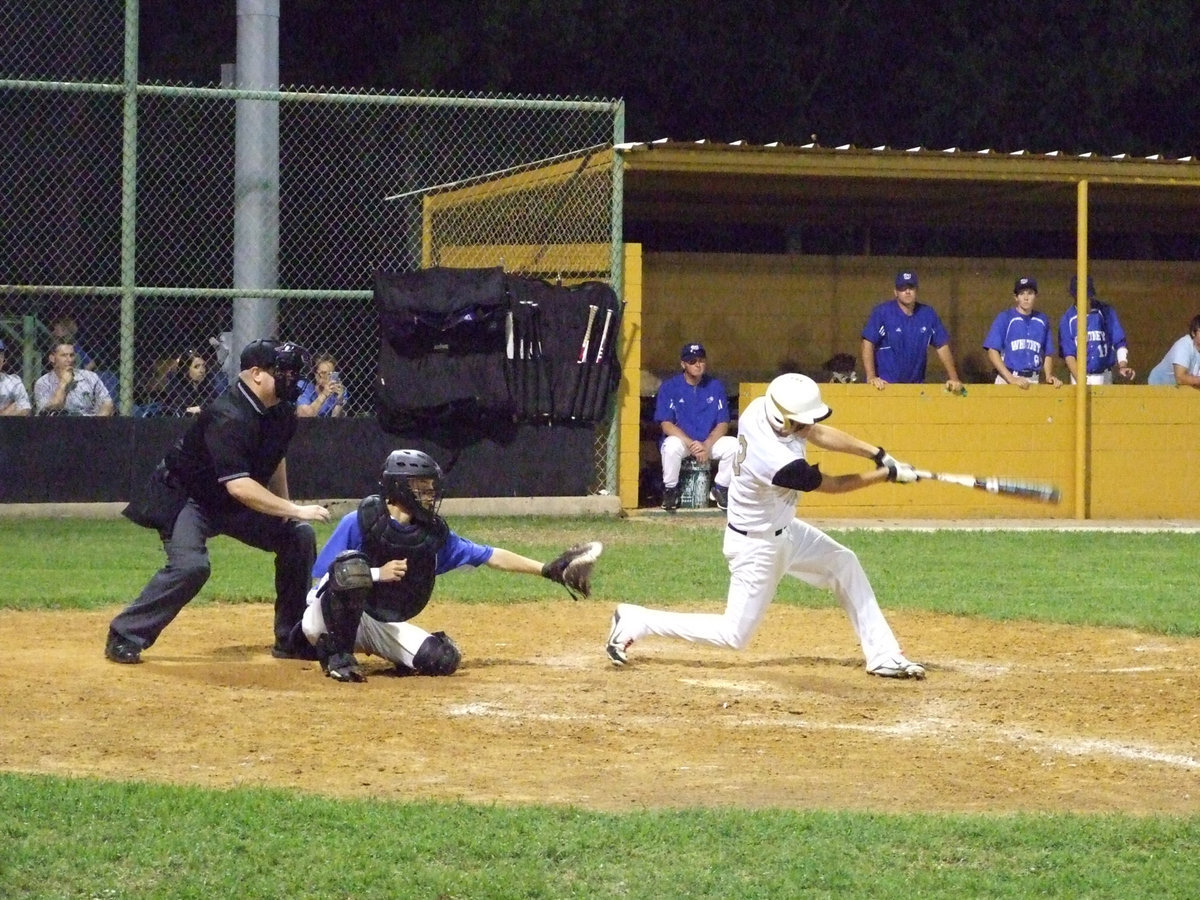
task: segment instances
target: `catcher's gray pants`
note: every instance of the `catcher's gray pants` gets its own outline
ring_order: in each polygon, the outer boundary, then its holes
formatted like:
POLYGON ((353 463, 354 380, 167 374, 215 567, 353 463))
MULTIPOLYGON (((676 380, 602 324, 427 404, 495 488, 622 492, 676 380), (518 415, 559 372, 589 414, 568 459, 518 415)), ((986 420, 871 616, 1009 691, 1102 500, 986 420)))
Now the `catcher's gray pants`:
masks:
MULTIPOLYGON (((375 619, 364 613, 359 624, 355 645, 355 652, 379 656, 399 666, 411 669, 414 657, 430 633, 410 622, 386 622, 375 619)), ((314 588, 309 595, 308 606, 303 618, 303 631, 310 643, 315 644, 320 635, 329 631, 314 588)))
POLYGON ((315 533, 309 523, 272 516, 243 507, 229 514, 217 514, 203 510, 190 498, 175 522, 170 539, 163 542, 167 564, 157 572, 135 600, 112 620, 111 629, 143 649, 151 646, 184 606, 196 596, 209 577, 211 569, 206 543, 213 536, 225 534, 253 547, 275 553, 275 586, 276 594, 274 628, 276 646, 289 650, 306 607, 306 597, 316 556, 315 533))

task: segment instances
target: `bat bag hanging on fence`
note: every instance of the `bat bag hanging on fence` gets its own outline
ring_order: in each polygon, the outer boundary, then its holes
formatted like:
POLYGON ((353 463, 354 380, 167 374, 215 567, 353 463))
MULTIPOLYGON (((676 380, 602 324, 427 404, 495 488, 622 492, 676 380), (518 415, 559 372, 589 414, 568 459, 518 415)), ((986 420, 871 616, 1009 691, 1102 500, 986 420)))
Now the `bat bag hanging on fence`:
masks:
POLYGON ((381 427, 390 432, 488 430, 502 423, 594 423, 607 418, 611 396, 621 377, 616 351, 623 307, 611 287, 599 281, 564 287, 491 269, 432 269, 411 273, 376 273, 374 298, 381 326, 381 347, 376 389, 381 427))

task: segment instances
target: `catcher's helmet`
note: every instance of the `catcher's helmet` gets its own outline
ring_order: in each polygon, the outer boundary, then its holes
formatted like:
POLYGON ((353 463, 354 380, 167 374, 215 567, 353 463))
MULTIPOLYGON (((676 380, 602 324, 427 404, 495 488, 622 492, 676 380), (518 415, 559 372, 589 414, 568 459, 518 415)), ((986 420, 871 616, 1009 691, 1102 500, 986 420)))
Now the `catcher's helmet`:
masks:
POLYGON ((810 425, 823 420, 831 415, 831 409, 822 401, 819 387, 810 377, 797 373, 787 373, 776 377, 768 386, 765 400, 767 420, 777 432, 790 430, 793 425, 810 425))
POLYGON ((271 339, 259 339, 248 344, 242 351, 240 358, 241 369, 245 370, 254 367, 270 370, 274 374, 276 395, 281 401, 296 402, 301 392, 299 383, 302 375, 311 368, 310 354, 305 348, 293 342, 282 342, 271 339))
POLYGON ((436 517, 442 498, 442 469, 432 457, 421 451, 409 449, 393 450, 386 459, 381 477, 380 485, 386 500, 403 508, 417 521, 428 523, 436 517), (418 493, 410 483, 411 479, 428 479, 429 487, 421 485, 418 493))

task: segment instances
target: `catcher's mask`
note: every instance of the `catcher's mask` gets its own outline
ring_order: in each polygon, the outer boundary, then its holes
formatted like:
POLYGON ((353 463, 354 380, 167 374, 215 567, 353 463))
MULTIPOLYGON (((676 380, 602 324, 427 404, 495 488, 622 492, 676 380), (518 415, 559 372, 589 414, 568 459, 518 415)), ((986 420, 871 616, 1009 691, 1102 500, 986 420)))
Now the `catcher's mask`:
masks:
POLYGON ((306 349, 293 342, 282 342, 270 339, 262 339, 251 342, 243 349, 240 361, 243 370, 255 367, 269 370, 274 377, 276 395, 279 400, 294 403, 301 394, 300 382, 302 374, 307 372, 311 367, 310 355, 306 349))
POLYGON ((432 523, 438 512, 443 495, 442 482, 443 473, 437 462, 425 452, 408 449, 402 449, 391 452, 385 461, 380 483, 386 502, 401 506, 415 521, 427 524, 432 523))

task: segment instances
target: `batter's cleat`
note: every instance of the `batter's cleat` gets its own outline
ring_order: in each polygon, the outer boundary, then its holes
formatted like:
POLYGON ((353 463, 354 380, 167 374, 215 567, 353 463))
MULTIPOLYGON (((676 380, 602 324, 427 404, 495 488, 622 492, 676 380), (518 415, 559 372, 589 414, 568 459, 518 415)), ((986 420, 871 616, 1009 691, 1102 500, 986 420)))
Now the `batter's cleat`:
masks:
POLYGON ((896 653, 884 659, 867 670, 869 674, 881 677, 896 678, 910 678, 920 680, 926 677, 925 667, 907 660, 902 654, 896 653))
POLYGON ((719 510, 726 511, 728 507, 728 486, 722 486, 714 482, 711 486, 709 495, 709 499, 714 502, 719 510))
POLYGON ((606 646, 606 654, 614 666, 624 666, 627 662, 627 651, 633 640, 621 640, 618 636, 618 627, 620 619, 619 607, 612 616, 610 632, 606 646))
POLYGON ((671 513, 680 507, 680 489, 678 485, 664 488, 664 492, 662 504, 662 508, 671 513))
POLYGON ((112 662, 126 664, 136 664, 142 661, 140 656, 141 648, 136 644, 110 629, 105 646, 105 657, 112 662))

